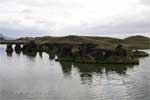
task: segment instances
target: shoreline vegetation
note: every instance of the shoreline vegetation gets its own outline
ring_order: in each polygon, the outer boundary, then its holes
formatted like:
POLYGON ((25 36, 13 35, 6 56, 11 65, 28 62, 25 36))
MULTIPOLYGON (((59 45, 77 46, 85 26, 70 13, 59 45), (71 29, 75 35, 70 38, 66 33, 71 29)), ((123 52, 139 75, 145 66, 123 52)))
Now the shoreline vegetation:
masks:
MULTIPOLYGON (((68 36, 66 37, 47 37, 27 38, 20 38, 13 41, 15 43, 7 43, 10 41, 5 42, 7 45, 6 53, 11 53, 14 51, 17 53, 24 52, 22 53, 27 54, 33 56, 38 52, 43 53, 41 52, 45 52, 48 53, 50 58, 53 59, 57 56, 56 61, 63 62, 86 63, 84 64, 139 64, 139 62, 138 58, 141 57, 146 57, 150 55, 145 52, 137 50, 138 49, 149 49, 149 38, 141 36, 137 36, 129 37, 125 39, 124 43, 123 40, 119 39, 104 37, 94 37, 72 36, 68 36), (15 44, 15 48, 13 50, 12 44, 15 44), (132 45, 135 43, 137 45, 132 45)), ((4 40, 3 43, 4 45, 4 40)))

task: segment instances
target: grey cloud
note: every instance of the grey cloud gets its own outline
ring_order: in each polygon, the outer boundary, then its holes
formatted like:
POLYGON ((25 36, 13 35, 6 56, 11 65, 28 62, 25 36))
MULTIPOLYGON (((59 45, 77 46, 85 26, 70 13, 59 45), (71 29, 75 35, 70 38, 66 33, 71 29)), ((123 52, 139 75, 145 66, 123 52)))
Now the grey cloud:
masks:
POLYGON ((22 37, 26 36, 30 37, 35 36, 42 36, 46 34, 48 32, 44 30, 40 30, 31 28, 17 29, 7 28, 1 28, 0 26, 0 33, 6 34, 7 36, 14 37, 22 37))
MULTIPOLYGON (((63 35, 73 34, 76 35, 98 35, 105 34, 130 33, 128 34, 137 33, 145 33, 149 32, 150 34, 150 27, 149 29, 150 24, 150 20, 148 20, 148 15, 149 13, 147 9, 150 5, 150 0, 137 0, 136 4, 134 4, 133 8, 135 11, 134 13, 133 9, 131 12, 130 10, 122 15, 122 18, 115 19, 116 16, 112 16, 112 20, 114 20, 114 22, 108 22, 108 24, 104 24, 105 20, 101 22, 97 23, 97 19, 92 19, 93 23, 90 23, 91 21, 84 23, 86 21, 87 15, 83 15, 81 12, 81 15, 74 16, 79 11, 75 12, 73 12, 81 6, 83 2, 82 2, 78 4, 79 0, 76 3, 76 0, 66 0, 65 2, 62 0, 11 0, 0 0, 1 3, 4 7, 8 5, 7 3, 11 4, 15 4, 10 7, 10 11, 9 9, 8 11, 9 6, 0 12, 4 15, 5 13, 8 18, 6 17, 0 19, 0 33, 5 33, 9 36, 35 36, 46 35, 46 33, 54 33, 48 35, 56 35, 54 34, 63 35), (37 15, 39 10, 39 15, 41 15, 42 11, 42 10, 46 12, 42 15, 42 17, 37 15), (20 20, 25 26, 19 26, 20 20), (66 27, 62 27, 59 30, 59 25, 61 26, 61 24, 65 26, 66 27), (64 19, 68 17, 70 22, 68 22, 64 19), (135 5, 138 5, 138 9, 134 8, 135 5), (29 26, 28 20, 33 25, 29 26), (76 21, 78 26, 73 26, 76 21), (1 22, 5 18, 6 22, 1 22), (12 22, 11 19, 16 19, 16 20, 12 22), (145 7, 141 7, 141 5, 147 6, 145 7), (75 9, 69 9, 73 7, 75 7, 75 9), (43 16, 48 16, 44 19, 43 16), (37 11, 37 14, 33 11, 37 11), (16 12, 18 11, 18 8, 20 12, 16 12), (52 14, 52 19, 50 18, 51 16, 52 14), (55 20, 55 17, 59 17, 57 18, 55 20), (11 9, 14 9, 13 12, 11 9), (53 28, 53 31, 50 29, 53 28), (80 22, 79 20, 81 20, 81 24, 80 22)), ((92 16, 95 18, 100 14, 96 14, 92 16)), ((104 13, 98 12, 102 15, 104 13)), ((89 12, 90 16, 91 12, 89 12)), ((105 13, 105 8, 104 11, 105 13)))
POLYGON ((129 19, 124 20, 126 19, 123 20, 123 18, 119 23, 119 20, 116 20, 112 23, 111 23, 104 25, 100 25, 100 24, 95 26, 94 24, 92 25, 89 26, 91 27, 86 27, 89 25, 85 25, 70 27, 66 29, 65 28, 64 34, 66 31, 66 33, 68 32, 74 34, 92 35, 98 35, 119 34, 124 33, 122 34, 127 34, 142 33, 150 33, 150 27, 149 29, 150 24, 150 20, 144 19, 139 19, 141 18, 134 20, 134 18, 127 18, 129 19))
POLYGON ((43 30, 38 28, 32 27, 23 27, 17 26, 14 24, 15 25, 8 23, 2 23, 4 24, 0 24, 0 33, 2 33, 8 36, 15 37, 26 36, 30 36, 28 37, 33 36, 41 36, 48 32, 48 31, 43 29, 43 30))
POLYGON ((142 0, 140 1, 142 5, 150 6, 150 0, 142 0))
MULTIPOLYGON (((50 23, 44 20, 36 20, 35 23, 40 24, 47 24, 48 25, 50 23)), ((55 24, 50 24, 53 25, 55 24)))
POLYGON ((21 0, 16 0, 16 2, 17 2, 24 5, 28 6, 37 7, 52 7, 50 8, 56 7, 63 8, 67 8, 78 7, 76 6, 80 7, 82 5, 77 4, 79 3, 74 0, 67 0, 66 2, 63 0, 45 0, 47 1, 41 0, 27 0, 19 1, 21 0))
POLYGON ((20 12, 24 13, 32 13, 32 10, 30 9, 25 9, 20 12))

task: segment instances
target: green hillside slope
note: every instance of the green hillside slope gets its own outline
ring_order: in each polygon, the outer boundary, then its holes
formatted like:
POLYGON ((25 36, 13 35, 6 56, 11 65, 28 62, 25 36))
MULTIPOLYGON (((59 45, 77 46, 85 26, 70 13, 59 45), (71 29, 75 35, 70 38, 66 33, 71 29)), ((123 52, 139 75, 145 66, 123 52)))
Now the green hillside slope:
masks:
POLYGON ((117 46, 115 45, 122 44, 127 48, 136 49, 150 49, 150 38, 142 36, 136 35, 138 36, 133 36, 123 39, 113 38, 109 37, 87 36, 76 36, 70 35, 72 36, 58 37, 53 37, 47 36, 43 37, 29 38, 30 37, 20 38, 16 40, 25 41, 33 40, 35 41, 39 44, 48 43, 69 43, 73 44, 86 43, 92 43, 99 44, 99 47, 102 48, 113 48, 117 46))

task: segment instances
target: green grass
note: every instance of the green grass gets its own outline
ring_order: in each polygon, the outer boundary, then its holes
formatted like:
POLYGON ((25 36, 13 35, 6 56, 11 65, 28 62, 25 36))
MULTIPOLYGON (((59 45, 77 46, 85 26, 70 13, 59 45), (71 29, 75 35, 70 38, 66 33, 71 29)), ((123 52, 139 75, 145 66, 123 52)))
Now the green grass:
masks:
POLYGON ((138 36, 127 37, 129 38, 124 39, 123 43, 126 44, 128 44, 129 48, 138 49, 150 49, 150 38, 142 36, 136 35, 138 36))

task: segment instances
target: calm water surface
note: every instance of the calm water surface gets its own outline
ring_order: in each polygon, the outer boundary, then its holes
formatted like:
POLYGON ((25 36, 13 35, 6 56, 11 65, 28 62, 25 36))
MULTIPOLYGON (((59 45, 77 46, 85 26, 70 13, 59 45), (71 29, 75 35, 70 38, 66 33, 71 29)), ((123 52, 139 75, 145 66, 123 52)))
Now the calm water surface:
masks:
POLYGON ((45 53, 42 55, 37 53, 37 54, 33 56, 29 56, 21 54, 16 54, 14 51, 12 55, 5 52, 5 46, 0 46, 0 100, 150 100, 150 57, 140 59, 140 65, 134 65, 136 66, 128 65, 93 65, 83 64, 63 63, 55 62, 50 56, 45 53))

